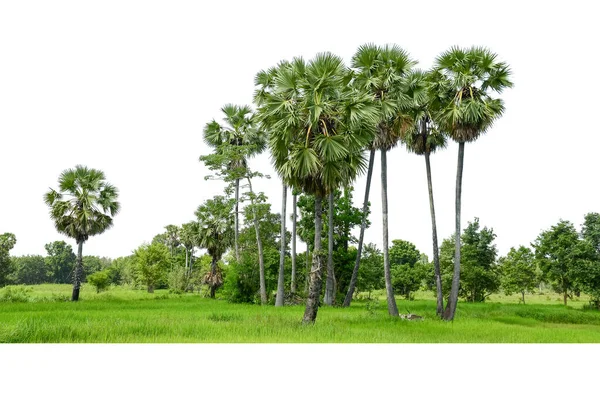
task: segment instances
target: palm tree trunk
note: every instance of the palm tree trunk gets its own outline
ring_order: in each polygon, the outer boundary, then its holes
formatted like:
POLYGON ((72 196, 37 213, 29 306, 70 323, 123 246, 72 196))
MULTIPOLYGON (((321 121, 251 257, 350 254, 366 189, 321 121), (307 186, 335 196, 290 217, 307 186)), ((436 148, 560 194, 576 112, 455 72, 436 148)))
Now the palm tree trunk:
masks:
POLYGON ((76 266, 75 270, 73 287, 72 296, 72 301, 79 301, 79 296, 81 283, 83 272, 82 251, 83 241, 79 241, 78 246, 78 250, 76 266))
POLYGON ((234 225, 234 245, 236 261, 238 262, 240 261, 239 246, 239 188, 240 184, 239 183, 240 179, 235 179, 235 202, 234 225))
POLYGON ((346 307, 350 306, 355 288, 356 284, 362 251, 365 229, 366 231, 367 213, 369 204, 369 195, 375 155, 375 149, 371 149, 370 154, 365 193, 363 205, 361 227, 358 244, 357 255, 349 286, 348 291, 342 306, 346 307))
POLYGON ((391 279, 391 275, 388 244, 389 244, 388 231, 388 213, 387 190, 387 166, 386 149, 381 149, 381 177, 382 187, 381 191, 382 195, 382 208, 383 230, 383 245, 384 267, 384 274, 387 297, 388 311, 391 316, 398 316, 398 311, 394 295, 391 279))
POLYGON ((432 225, 432 234, 433 252, 434 268, 436 287, 437 308, 435 313, 439 316, 442 316, 443 310, 443 297, 440 266, 437 231, 432 183, 431 169, 430 164, 430 154, 426 150, 425 154, 426 170, 427 175, 430 210, 432 225))
POLYGON ((256 236, 258 250, 259 260, 259 280, 261 303, 264 306, 267 302, 266 288, 265 279, 264 258, 262 242, 260 234, 259 224, 258 219, 254 205, 253 191, 251 181, 249 177, 247 178, 251 195, 251 203, 253 210, 253 218, 256 236))
POLYGON ((291 272, 291 285, 290 290, 293 295, 296 291, 296 238, 297 232, 296 233, 297 214, 297 195, 293 194, 292 199, 293 199, 292 230, 291 256, 292 269, 291 272))
POLYGON ((284 305, 284 274, 285 260, 286 238, 286 213, 287 187, 284 183, 282 186, 282 200, 281 223, 280 256, 280 261, 278 281, 276 300, 275 305, 276 307, 284 305))
POLYGON ((459 142, 459 149, 457 167, 456 190, 456 195, 455 206, 456 210, 455 231, 455 250, 454 269, 451 289, 449 299, 444 314, 444 320, 453 320, 454 318, 457 304, 460 279, 461 240, 460 236, 461 232, 461 201, 462 179, 465 142, 459 142))
POLYGON ((322 284, 322 260, 321 243, 322 221, 322 197, 318 194, 315 198, 315 236, 312 261, 312 267, 309 276, 309 291, 305 311, 303 318, 303 323, 306 324, 315 322, 319 305, 319 301, 322 284))
POLYGON ((325 289, 324 304, 329 305, 333 305, 335 296, 334 289, 334 279, 333 252, 333 233, 334 229, 333 224, 334 202, 334 193, 332 190, 329 195, 328 226, 328 249, 327 270, 326 287, 325 289))
MULTIPOLYGON (((211 276, 215 277, 217 270, 217 263, 218 261, 216 256, 214 256, 212 257, 211 268, 211 276)), ((216 285, 212 284, 210 286, 210 298, 215 298, 216 285)))

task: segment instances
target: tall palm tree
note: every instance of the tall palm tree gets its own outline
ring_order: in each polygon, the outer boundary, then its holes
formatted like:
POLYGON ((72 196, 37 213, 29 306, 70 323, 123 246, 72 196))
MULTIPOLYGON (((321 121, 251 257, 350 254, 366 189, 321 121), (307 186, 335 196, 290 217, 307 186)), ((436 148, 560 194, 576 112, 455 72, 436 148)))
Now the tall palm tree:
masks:
POLYGON ((460 232, 462 179, 465 143, 475 141, 492 126, 493 122, 501 116, 504 110, 503 99, 493 97, 494 92, 499 94, 506 88, 512 87, 510 76, 511 72, 507 63, 496 61, 497 55, 486 48, 476 47, 465 49, 453 47, 436 58, 433 75, 435 96, 434 102, 439 110, 433 116, 438 126, 459 144, 457 168, 455 209, 456 213, 455 226, 455 253, 453 279, 450 294, 443 318, 453 321, 456 309, 460 279, 460 257, 461 243, 460 232))
POLYGON ((72 301, 78 301, 83 273, 82 254, 83 244, 92 236, 100 234, 112 227, 114 216, 119 212, 118 191, 116 187, 106 182, 104 173, 100 170, 92 169, 82 165, 78 165, 72 169, 68 169, 62 172, 58 181, 58 191, 51 188, 44 196, 44 201, 50 208, 50 215, 58 232, 62 233, 76 240, 78 247, 77 260, 73 282, 72 301))
POLYGON ((381 155, 382 210, 384 271, 388 308, 389 315, 398 316, 398 311, 392 287, 389 253, 388 222, 387 169, 387 152, 397 145, 403 132, 411 127, 410 118, 408 114, 411 104, 410 100, 402 90, 403 81, 406 75, 415 63, 404 50, 396 45, 387 45, 382 47, 372 44, 367 44, 359 47, 352 59, 352 66, 355 70, 355 77, 354 82, 357 87, 374 98, 379 111, 379 119, 377 123, 377 132, 369 147, 373 150, 379 150, 381 155))
MULTIPOLYGON (((248 106, 240 106, 231 104, 227 104, 220 109, 224 114, 224 119, 225 124, 222 125, 214 120, 206 124, 204 128, 203 135, 205 143, 211 147, 218 153, 223 144, 227 144, 235 146, 243 146, 250 147, 252 151, 246 151, 244 155, 251 156, 262 153, 266 148, 266 139, 263 132, 254 128, 254 122, 252 116, 252 109, 248 106)), ((238 241, 239 231, 239 196, 240 178, 236 178, 235 182, 234 245, 236 260, 239 261, 239 245, 238 241)), ((231 160, 229 168, 233 170, 245 168, 248 160, 244 157, 231 160)))
POLYGON ((431 118, 432 106, 431 97, 428 91, 428 78, 431 76, 419 70, 414 70, 408 75, 404 86, 407 94, 413 101, 413 113, 415 124, 415 129, 407 130, 403 137, 403 141, 409 151, 419 155, 423 155, 425 159, 431 220, 432 222, 432 237, 434 268, 434 273, 436 285, 436 295, 437 305, 436 312, 438 316, 442 316, 443 310, 443 297, 439 256, 438 240, 433 193, 430 159, 430 155, 439 149, 446 147, 446 136, 435 127, 431 118))
POLYGON ((209 286, 210 290, 210 297, 214 299, 216 289, 222 285, 223 281, 221 272, 218 267, 218 263, 226 251, 231 247, 233 240, 234 222, 232 217, 235 199, 226 199, 224 196, 216 196, 212 199, 209 199, 199 206, 195 214, 197 218, 198 226, 198 243, 200 247, 205 248, 212 259, 211 266, 211 270, 203 277, 203 282, 209 286))
POLYGON ((315 323, 322 284, 322 272, 323 264, 321 248, 322 214, 322 201, 329 193, 351 181, 366 167, 362 151, 372 137, 372 130, 368 127, 373 126, 377 114, 368 97, 349 87, 350 74, 340 58, 330 53, 321 53, 308 63, 299 57, 288 63, 281 63, 273 74, 273 88, 259 101, 259 112, 269 125, 271 134, 269 144, 275 168, 285 184, 293 188, 315 196, 315 239, 309 285, 309 293, 303 319, 303 323, 315 323))

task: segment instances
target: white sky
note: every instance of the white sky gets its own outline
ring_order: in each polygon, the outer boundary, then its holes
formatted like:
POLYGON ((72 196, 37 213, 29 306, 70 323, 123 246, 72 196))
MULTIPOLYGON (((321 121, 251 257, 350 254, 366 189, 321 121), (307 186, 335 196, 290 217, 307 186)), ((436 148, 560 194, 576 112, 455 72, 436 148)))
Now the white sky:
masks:
MULTIPOLYGON (((512 246, 527 244, 562 217, 580 225, 586 212, 600 211, 596 153, 600 140, 594 120, 599 92, 597 39, 600 35, 593 1, 572 1, 559 3, 456 1, 372 1, 355 3, 334 1, 253 2, 142 1, 96 1, 2 1, 0 10, 0 232, 15 232, 18 242, 11 254, 45 254, 44 244, 56 240, 74 241, 57 233, 41 196, 50 187, 56 187, 60 172, 79 163, 105 171, 108 181, 119 187, 122 209, 112 229, 87 241, 83 253, 115 257, 126 255, 169 225, 190 221, 198 204, 222 191, 223 183, 202 180, 207 171, 197 158, 209 151, 202 141, 202 127, 213 118, 221 118, 220 107, 226 103, 251 104, 254 74, 282 60, 329 50, 349 61, 357 47, 365 42, 397 43, 419 61, 420 68, 429 68, 436 55, 452 46, 486 45, 512 66, 515 87, 503 93, 507 112, 480 141, 466 146, 463 185, 463 226, 475 216, 496 231, 498 248, 502 255, 512 246)), ((388 157, 390 220, 390 237, 410 240, 431 257, 431 231, 424 160, 397 147, 388 157)), ((457 145, 453 144, 432 158, 439 241, 453 232, 457 145)), ((252 161, 252 167, 273 174, 274 178, 254 185, 268 194, 274 211, 279 212, 281 190, 266 154, 252 161)), ((365 240, 381 244, 379 156, 376 160, 372 191, 372 225, 365 240)), ((362 204, 365 177, 356 182, 355 203, 362 204)))

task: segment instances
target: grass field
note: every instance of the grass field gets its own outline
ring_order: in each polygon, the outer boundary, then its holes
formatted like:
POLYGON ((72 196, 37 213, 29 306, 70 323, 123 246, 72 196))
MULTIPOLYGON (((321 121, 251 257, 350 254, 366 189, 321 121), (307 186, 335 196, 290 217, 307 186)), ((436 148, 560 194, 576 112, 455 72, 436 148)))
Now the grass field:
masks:
MULTIPOLYGON (((320 308, 315 326, 302 326, 301 322, 304 306, 289 306, 283 307, 232 304, 225 301, 202 298, 196 294, 175 295, 158 289, 153 295, 143 291, 117 287, 99 294, 84 285, 81 302, 73 303, 67 301, 71 289, 69 285, 41 285, 28 288, 28 302, 0 302, 0 343, 185 343, 189 342, 232 343, 508 343, 600 343, 600 312, 581 309, 586 299, 578 299, 565 308, 555 294, 527 296, 528 305, 518 304, 517 297, 497 296, 482 304, 459 303, 456 320, 450 323, 441 321, 435 317, 435 302, 430 293, 420 292, 415 301, 398 300, 398 307, 401 313, 408 311, 425 317, 423 321, 409 321, 388 317, 384 298, 369 302, 356 302, 348 309, 328 307, 320 308)), ((0 298, 7 289, 0 289, 0 298)))

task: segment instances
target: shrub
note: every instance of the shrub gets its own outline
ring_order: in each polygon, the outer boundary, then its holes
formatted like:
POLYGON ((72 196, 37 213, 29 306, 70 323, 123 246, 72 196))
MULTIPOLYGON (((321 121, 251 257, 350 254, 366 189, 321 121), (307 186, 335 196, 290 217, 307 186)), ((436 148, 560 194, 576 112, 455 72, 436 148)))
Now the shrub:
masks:
POLYGON ((28 302, 32 301, 30 294, 32 291, 32 289, 24 286, 7 286, 0 294, 0 302, 28 302))
POLYGON ((99 293, 102 291, 106 290, 109 286, 111 282, 111 276, 109 270, 102 270, 104 271, 99 271, 89 275, 87 279, 90 284, 96 288, 96 292, 99 293))

